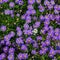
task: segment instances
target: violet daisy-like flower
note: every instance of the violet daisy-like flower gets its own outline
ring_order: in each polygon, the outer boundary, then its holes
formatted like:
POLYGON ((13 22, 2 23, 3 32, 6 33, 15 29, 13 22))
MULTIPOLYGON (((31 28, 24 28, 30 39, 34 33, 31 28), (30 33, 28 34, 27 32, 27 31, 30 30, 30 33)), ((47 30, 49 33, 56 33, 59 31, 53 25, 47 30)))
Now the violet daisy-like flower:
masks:
POLYGON ((6 54, 4 53, 3 52, 0 56, 0 59, 2 60, 6 58, 6 54))
POLYGON ((28 4, 34 4, 35 2, 35 0, 28 0, 28 4))
POLYGON ((24 42, 22 38, 20 37, 21 38, 16 38, 16 42, 18 45, 23 44, 24 44, 24 42))
POLYGON ((13 54, 9 54, 7 58, 9 60, 14 60, 14 55, 13 54))
POLYGON ((4 53, 7 53, 8 51, 8 46, 5 46, 3 49, 4 53))
POLYGON ((36 0, 36 3, 40 4, 41 2, 41 0, 36 0))
POLYGON ((44 3, 45 6, 47 6, 51 3, 47 0, 45 0, 44 3))
POLYGON ((4 32, 5 30, 6 32, 6 26, 2 25, 0 28, 0 30, 4 32))
POLYGON ((15 6, 14 2, 10 2, 9 5, 9 7, 13 8, 15 6))
POLYGON ((9 48, 9 54, 14 54, 15 49, 13 48, 9 48))
POLYGON ((32 50, 31 53, 31 54, 35 55, 36 54, 36 50, 32 50))
POLYGON ((11 10, 8 9, 4 10, 5 15, 10 15, 10 11, 11 10))
POLYGON ((27 45, 28 44, 31 44, 32 42, 32 38, 30 37, 29 36, 26 40, 27 45))
POLYGON ((3 2, 8 2, 10 0, 3 0, 3 2))
POLYGON ((30 10, 34 9, 32 5, 30 3, 27 7, 28 10, 30 10))
POLYGON ((50 40, 46 40, 45 42, 48 47, 50 44, 50 40))
POLYGON ((24 29, 28 29, 29 27, 29 26, 26 22, 24 25, 24 29))
POLYGON ((26 51, 27 51, 27 46, 26 45, 22 45, 21 48, 21 50, 26 51))
POLYGON ((41 5, 38 6, 40 12, 44 12, 45 8, 41 5))
POLYGON ((26 53, 19 53, 17 57, 18 57, 18 59, 22 60, 23 59, 27 59, 28 58, 28 54, 26 53))
POLYGON ((54 57, 55 54, 56 56, 56 51, 53 49, 51 49, 49 53, 49 57, 54 57))

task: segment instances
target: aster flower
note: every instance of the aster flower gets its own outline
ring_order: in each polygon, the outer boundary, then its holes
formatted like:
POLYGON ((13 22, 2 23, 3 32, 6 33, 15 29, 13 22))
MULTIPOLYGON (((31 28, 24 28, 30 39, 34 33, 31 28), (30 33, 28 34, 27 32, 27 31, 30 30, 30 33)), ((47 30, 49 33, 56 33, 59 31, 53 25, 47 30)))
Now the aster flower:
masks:
POLYGON ((14 2, 10 2, 9 5, 9 7, 13 8, 15 6, 14 2))
POLYGON ((21 36, 22 35, 22 31, 20 30, 18 31, 17 32, 17 36, 21 36))
POLYGON ((31 53, 31 54, 35 55, 36 54, 36 50, 32 50, 31 53))
POLYGON ((26 22, 24 25, 24 29, 28 29, 29 27, 29 26, 26 22))
POLYGON ((45 0, 44 3, 45 6, 47 6, 51 3, 47 0, 45 0))
POLYGON ((3 2, 8 2, 10 0, 3 0, 3 2))
POLYGON ((50 40, 46 40, 45 42, 48 47, 50 44, 50 40))
POLYGON ((41 0, 36 0, 36 3, 40 4, 41 2, 41 0))
POLYGON ((0 42, 1 45, 4 45, 5 43, 4 39, 3 41, 2 39, 0 42))
POLYGON ((38 6, 40 12, 44 12, 45 8, 41 5, 38 6))
POLYGON ((26 40, 27 45, 28 44, 31 44, 32 42, 32 38, 30 37, 29 36, 26 40))
POLYGON ((7 60, 14 60, 14 55, 13 54, 9 54, 7 58, 9 59, 7 60))
POLYGON ((0 56, 0 59, 2 60, 6 58, 6 54, 4 53, 3 52, 0 56))
POLYGON ((36 12, 33 8, 31 11, 32 16, 33 15, 37 13, 36 12))
POLYGON ((34 23, 36 24, 33 25, 34 28, 38 28, 40 26, 40 22, 38 21, 34 23))
POLYGON ((4 53, 7 53, 8 51, 8 46, 5 46, 3 49, 4 53))
POLYGON ((26 53, 19 53, 17 57, 18 57, 18 59, 22 60, 23 59, 27 59, 28 58, 28 54, 26 53))
POLYGON ((27 51, 27 46, 26 45, 22 45, 21 48, 21 50, 26 51, 27 51))
POLYGON ((2 25, 0 28, 0 30, 4 32, 5 30, 6 32, 6 26, 2 25))
POLYGON ((32 5, 30 3, 27 7, 28 10, 30 10, 34 9, 32 5))
POLYGON ((37 41, 42 40, 42 37, 40 36, 38 36, 36 37, 37 41))
POLYGON ((40 49, 39 54, 42 55, 46 54, 46 51, 45 50, 41 50, 40 49))
POLYGON ((24 34, 27 35, 32 35, 32 30, 23 30, 24 34))
POLYGON ((50 1, 51 5, 55 5, 55 1, 53 0, 50 1))
POLYGON ((5 15, 10 15, 10 11, 11 10, 8 9, 4 10, 5 15))
POLYGON ((9 41, 11 37, 9 36, 11 35, 5 35, 4 38, 5 41, 9 41))
POLYGON ((36 48, 38 48, 38 43, 36 41, 34 44, 33 42, 33 47, 36 48))
POLYGON ((11 37, 14 37, 15 36, 15 32, 12 31, 9 33, 11 37))
POLYGON ((16 16, 19 17, 20 15, 21 14, 17 13, 16 16))
POLYGON ((28 4, 34 4, 35 2, 35 0, 28 0, 28 4))
POLYGON ((21 37, 17 38, 16 37, 16 42, 18 45, 23 44, 24 44, 24 42, 21 37))
POLYGON ((15 49, 13 48, 9 48, 9 54, 14 54, 15 49))
POLYGON ((56 51, 53 49, 51 49, 49 53, 49 57, 54 57, 55 54, 56 56, 56 51))

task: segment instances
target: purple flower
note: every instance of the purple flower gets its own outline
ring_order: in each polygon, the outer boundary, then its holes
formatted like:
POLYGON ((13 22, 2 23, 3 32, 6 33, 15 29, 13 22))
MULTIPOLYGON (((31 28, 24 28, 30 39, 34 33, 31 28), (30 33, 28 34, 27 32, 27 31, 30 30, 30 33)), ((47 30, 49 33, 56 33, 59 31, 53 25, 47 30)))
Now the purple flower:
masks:
POLYGON ((7 58, 9 59, 7 60, 14 60, 14 55, 13 54, 9 54, 7 58))
POLYGON ((24 44, 24 42, 21 37, 20 38, 16 38, 16 42, 18 45, 23 44, 24 44))
POLYGON ((6 32, 6 26, 2 25, 0 28, 0 30, 4 32, 5 30, 6 32))
POLYGON ((28 0, 28 4, 34 4, 35 2, 35 0, 28 0))
POLYGON ((20 30, 18 31, 17 32, 17 36, 21 36, 22 35, 22 31, 20 30))
POLYGON ((27 51, 27 46, 26 45, 22 45, 21 48, 21 50, 26 51, 27 51))
POLYGON ((28 35, 32 35, 32 31, 30 30, 23 30, 24 34, 28 35))
POLYGON ((21 14, 17 13, 16 16, 19 17, 20 15, 21 14))
POLYGON ((17 32, 17 36, 21 36, 22 34, 21 28, 19 27, 16 28, 17 32))
POLYGON ((40 50, 39 53, 41 55, 46 54, 46 51, 44 50, 40 50))
POLYGON ((12 31, 9 33, 11 37, 14 37, 15 36, 15 32, 12 31))
POLYGON ((28 54, 26 53, 19 53, 17 57, 18 57, 18 59, 22 60, 23 59, 27 59, 28 58, 28 54))
POLYGON ((34 28, 38 28, 40 26, 40 22, 38 21, 34 23, 36 24, 33 25, 34 28))
POLYGON ((41 2, 41 0, 36 0, 36 3, 40 4, 41 2))
POLYGON ((3 2, 8 2, 10 0, 3 0, 3 2))
POLYGON ((36 41, 34 44, 33 42, 33 47, 36 48, 38 48, 38 43, 36 41))
POLYGON ((28 29, 29 27, 29 26, 26 22, 24 25, 24 29, 28 29))
POLYGON ((15 49, 13 48, 9 48, 9 54, 14 54, 15 49))
POLYGON ((40 12, 44 12, 45 8, 41 5, 38 6, 40 12))
POLYGON ((44 16, 42 15, 40 15, 40 20, 43 21, 44 21, 44 16))
POLYGON ((46 43, 45 42, 41 42, 41 47, 45 47, 46 45, 46 43))
POLYGON ((28 10, 30 10, 34 9, 32 5, 30 3, 27 7, 28 10))
POLYGON ((54 0, 52 0, 50 1, 51 5, 55 5, 55 4, 54 0))
POLYGON ((45 0, 44 3, 45 6, 47 6, 51 3, 47 0, 45 0))
POLYGON ((1 40, 0 44, 3 45, 5 44, 5 41, 3 40, 1 40))
POLYGON ((32 16, 33 15, 37 13, 36 12, 33 8, 31 11, 32 16))
POLYGON ((40 36, 38 36, 36 37, 37 41, 42 40, 42 37, 40 36))
POLYGON ((59 11, 55 9, 54 12, 55 14, 59 14, 59 11))
POLYGON ((9 9, 5 9, 7 10, 4 10, 5 15, 9 15, 10 14, 10 10, 9 9))
POLYGON ((4 53, 3 52, 0 56, 0 60, 2 60, 6 58, 6 54, 4 53))
POLYGON ((4 37, 4 41, 9 41, 11 37, 10 35, 5 35, 4 37))
POLYGON ((32 42, 32 38, 30 37, 29 36, 26 40, 27 45, 28 44, 31 44, 32 42))
POLYGON ((45 42, 48 47, 50 44, 50 40, 46 40, 45 42))
POLYGON ((23 0, 19 0, 18 3, 19 5, 23 5, 24 4, 23 0))
POLYGON ((49 4, 48 7, 49 10, 53 9, 53 5, 49 4))
POLYGON ((10 41, 6 41, 6 45, 9 46, 11 45, 11 42, 10 41))
POLYGON ((26 18, 26 20, 31 20, 31 16, 29 15, 27 15, 26 18))
POLYGON ((36 54, 36 50, 32 50, 31 53, 31 54, 35 55, 36 54))
POLYGON ((53 49, 51 49, 49 53, 49 57, 54 57, 55 54, 56 56, 56 51, 53 49))
POLYGON ((7 53, 8 51, 8 46, 5 46, 3 49, 4 53, 7 53))

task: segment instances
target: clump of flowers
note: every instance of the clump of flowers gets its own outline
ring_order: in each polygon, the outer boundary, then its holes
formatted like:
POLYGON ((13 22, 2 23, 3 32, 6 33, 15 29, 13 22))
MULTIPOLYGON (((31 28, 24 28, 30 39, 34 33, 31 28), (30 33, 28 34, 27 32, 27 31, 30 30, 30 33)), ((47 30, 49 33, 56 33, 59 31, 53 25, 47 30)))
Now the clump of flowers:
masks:
POLYGON ((60 59, 59 54, 60 56, 60 3, 58 4, 59 3, 54 0, 0 0, 0 20, 1 18, 0 23, 0 60, 58 60, 60 59))

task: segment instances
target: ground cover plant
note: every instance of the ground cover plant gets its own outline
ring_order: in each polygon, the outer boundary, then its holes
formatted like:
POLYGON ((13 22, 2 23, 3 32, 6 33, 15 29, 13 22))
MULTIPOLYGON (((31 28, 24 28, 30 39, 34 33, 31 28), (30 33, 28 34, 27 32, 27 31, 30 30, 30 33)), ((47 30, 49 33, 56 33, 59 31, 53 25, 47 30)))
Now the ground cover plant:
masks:
POLYGON ((60 60, 60 0, 0 0, 0 60, 60 60))

